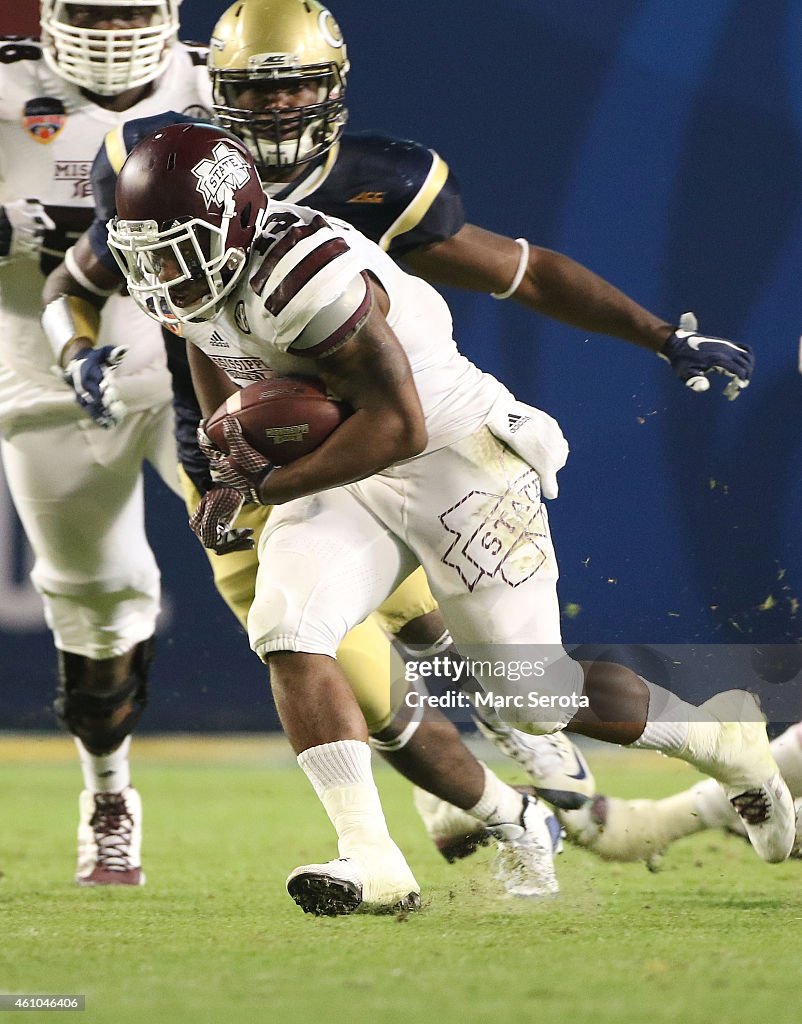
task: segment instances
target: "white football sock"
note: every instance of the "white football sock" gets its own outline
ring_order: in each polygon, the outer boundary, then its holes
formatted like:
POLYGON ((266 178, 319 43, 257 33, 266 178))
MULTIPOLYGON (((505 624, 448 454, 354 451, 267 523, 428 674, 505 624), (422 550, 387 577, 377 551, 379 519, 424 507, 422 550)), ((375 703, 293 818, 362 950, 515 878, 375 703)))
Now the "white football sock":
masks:
POLYGON ((485 785, 479 801, 466 812, 490 826, 508 823, 519 823, 523 809, 523 795, 499 779, 486 765, 482 764, 485 777, 485 785))
POLYGON ((669 755, 679 754, 684 748, 687 742, 689 730, 689 722, 693 719, 715 721, 712 716, 701 713, 698 708, 682 700, 669 691, 645 679, 643 681, 649 691, 649 702, 646 724, 642 734, 631 746, 637 748, 654 749, 669 755))
POLYGON ((85 789, 92 793, 118 793, 131 785, 130 768, 128 757, 131 739, 129 734, 116 750, 104 755, 94 755, 87 751, 80 739, 74 738, 79 754, 85 789))
POLYGON ((357 857, 367 848, 386 847, 395 846, 389 834, 371 768, 371 754, 369 744, 356 740, 343 740, 311 747, 297 756, 298 763, 307 776, 321 801, 337 833, 339 852, 342 857, 357 857))

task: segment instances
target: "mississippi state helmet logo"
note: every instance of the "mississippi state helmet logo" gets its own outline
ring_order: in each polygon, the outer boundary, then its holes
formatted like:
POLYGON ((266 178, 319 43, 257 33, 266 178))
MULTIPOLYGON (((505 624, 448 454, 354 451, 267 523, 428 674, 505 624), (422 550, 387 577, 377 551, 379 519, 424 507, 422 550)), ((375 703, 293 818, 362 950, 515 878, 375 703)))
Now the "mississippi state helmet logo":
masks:
POLYGON ((221 207, 226 211, 233 206, 234 192, 249 182, 250 174, 248 166, 238 152, 228 146, 223 142, 219 142, 213 149, 213 159, 203 159, 191 169, 197 179, 196 188, 203 198, 208 211, 214 206, 221 207))

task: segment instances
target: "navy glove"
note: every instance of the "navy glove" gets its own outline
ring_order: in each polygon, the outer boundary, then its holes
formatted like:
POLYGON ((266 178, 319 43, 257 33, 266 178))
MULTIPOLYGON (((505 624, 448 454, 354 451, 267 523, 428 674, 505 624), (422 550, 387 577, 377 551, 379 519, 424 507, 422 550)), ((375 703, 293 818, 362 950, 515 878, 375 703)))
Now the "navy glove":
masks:
POLYGON ((243 496, 235 489, 217 484, 207 491, 189 521, 189 525, 203 545, 221 555, 232 552, 254 549, 253 530, 249 528, 232 528, 232 524, 238 515, 243 504, 243 496))
POLYGON ((749 383, 754 367, 754 356, 750 348, 722 338, 704 336, 697 332, 697 320, 693 313, 684 313, 681 318, 677 329, 668 339, 658 354, 670 363, 676 375, 693 391, 704 392, 710 388, 709 373, 719 373, 729 378, 723 394, 730 400, 734 400, 749 383))
POLYGON ((125 416, 126 407, 119 397, 114 381, 114 371, 126 353, 126 349, 121 347, 103 346, 99 348, 88 348, 80 350, 67 364, 63 372, 63 378, 74 390, 78 403, 96 423, 105 429, 119 424, 125 416))
POLYGON ((203 420, 198 428, 197 435, 200 448, 209 460, 212 478, 215 482, 234 489, 248 501, 255 504, 264 504, 260 496, 260 487, 274 470, 274 465, 247 442, 243 435, 241 424, 234 415, 223 418, 223 432, 228 451, 227 455, 217 448, 205 432, 203 420))

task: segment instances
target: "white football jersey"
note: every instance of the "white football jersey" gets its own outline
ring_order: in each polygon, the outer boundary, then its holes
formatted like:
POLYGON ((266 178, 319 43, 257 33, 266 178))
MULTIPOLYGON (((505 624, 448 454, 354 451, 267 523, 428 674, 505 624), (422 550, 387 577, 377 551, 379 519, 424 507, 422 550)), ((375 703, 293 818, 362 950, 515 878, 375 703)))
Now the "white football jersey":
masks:
MULTIPOLYGON (((52 370, 54 357, 39 322, 44 274, 57 264, 64 252, 91 223, 94 208, 89 171, 107 132, 129 120, 171 110, 204 116, 212 101, 204 48, 175 44, 173 58, 146 98, 121 113, 107 110, 89 101, 77 88, 54 74, 43 61, 39 41, 30 38, 0 40, 0 204, 26 198, 40 201, 57 227, 46 233, 41 263, 19 257, 0 267, 0 426, 15 422, 33 423, 70 415, 83 416, 72 393, 52 370)), ((119 371, 121 390, 131 409, 146 408, 170 398, 170 386, 163 355, 153 350, 162 341, 130 299, 116 299, 109 302, 110 312, 122 302, 128 319, 125 335, 113 337, 101 335, 100 343, 127 344, 129 352, 119 371)))
POLYGON ((437 291, 425 282, 404 272, 381 248, 350 225, 310 209, 271 200, 266 228, 253 245, 247 270, 214 322, 182 326, 185 337, 208 355, 235 382, 242 386, 269 375, 269 371, 314 375, 310 359, 322 359, 337 348, 363 316, 366 306, 344 314, 345 321, 328 323, 324 338, 316 332, 314 346, 299 350, 299 337, 317 312, 341 296, 361 273, 373 274, 389 296, 390 306, 387 318, 409 360, 426 421, 429 438, 427 453, 473 433, 486 421, 492 407, 505 389, 495 378, 483 372, 457 351, 449 308, 437 291))

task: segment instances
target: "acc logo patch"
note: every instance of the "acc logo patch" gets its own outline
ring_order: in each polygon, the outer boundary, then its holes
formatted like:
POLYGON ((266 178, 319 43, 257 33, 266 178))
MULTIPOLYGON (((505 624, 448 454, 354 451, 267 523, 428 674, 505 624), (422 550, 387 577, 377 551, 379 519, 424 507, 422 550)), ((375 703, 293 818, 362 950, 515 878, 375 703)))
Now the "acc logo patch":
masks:
POLYGON ((211 210, 212 205, 222 207, 226 213, 233 204, 233 193, 246 184, 250 177, 249 168, 238 152, 220 141, 213 149, 213 159, 203 159, 191 169, 197 180, 196 189, 203 197, 207 210, 211 210))
POLYGON ((44 144, 51 142, 62 129, 66 122, 66 110, 62 101, 52 97, 39 97, 26 102, 23 112, 22 124, 30 136, 38 142, 44 144))

